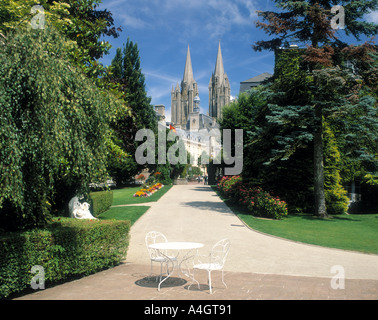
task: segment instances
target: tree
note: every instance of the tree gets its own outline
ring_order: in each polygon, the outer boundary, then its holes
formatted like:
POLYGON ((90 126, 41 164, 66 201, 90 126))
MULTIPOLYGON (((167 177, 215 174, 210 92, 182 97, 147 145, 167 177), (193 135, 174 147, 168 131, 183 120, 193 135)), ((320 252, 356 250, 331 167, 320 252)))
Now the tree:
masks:
POLYGON ((105 95, 74 65, 70 62, 69 53, 74 44, 60 35, 52 26, 42 30, 22 29, 10 34, 0 47, 0 122, 0 227, 9 230, 24 229, 42 226, 48 221, 52 209, 67 204, 70 198, 78 193, 87 194, 90 182, 102 182, 107 178, 106 161, 110 119, 121 103, 110 94, 105 95))
MULTIPOLYGON (((341 51, 349 46, 338 38, 332 26, 334 15, 331 11, 335 1, 289 1, 275 0, 276 6, 283 11, 275 12, 267 11, 258 13, 266 22, 257 22, 257 26, 270 35, 277 35, 273 39, 266 41, 258 41, 253 47, 256 51, 266 50, 276 50, 280 47, 289 48, 289 44, 294 42, 303 45, 308 45, 302 59, 306 62, 307 76, 302 86, 307 94, 300 102, 293 89, 286 91, 285 98, 288 103, 292 97, 300 103, 299 107, 305 110, 311 107, 313 111, 313 116, 314 168, 314 180, 315 214, 321 217, 327 217, 324 186, 323 116, 328 115, 336 115, 338 107, 352 106, 346 98, 352 87, 357 86, 349 74, 337 67, 337 58, 341 51)), ((366 14, 377 9, 377 1, 343 1, 344 8, 347 13, 345 23, 345 34, 355 36, 358 40, 361 35, 375 35, 378 30, 377 25, 360 20, 366 14)), ((274 121, 283 121, 289 117, 282 108, 276 112, 274 121)), ((286 140, 283 151, 287 154, 286 149, 290 149, 291 141, 286 140)), ((277 85, 281 92, 288 86, 280 81, 277 85)), ((370 50, 369 46, 363 46, 364 53, 370 50)), ((277 108, 285 106, 276 104, 277 108)))
POLYGON ((123 164, 118 163, 117 174, 119 178, 123 176, 124 180, 130 178, 144 167, 137 164, 132 157, 135 153, 136 149, 138 145, 135 141, 135 136, 137 131, 144 128, 153 130, 157 136, 157 125, 156 114, 151 103, 151 98, 147 96, 145 85, 145 79, 141 69, 139 51, 137 44, 135 44, 128 38, 127 42, 123 49, 117 48, 116 54, 112 61, 107 79, 114 85, 120 96, 131 111, 127 113, 119 113, 112 124, 118 143, 116 144, 130 156, 125 158, 123 164))
POLYGON ((117 38, 122 30, 120 27, 115 28, 112 13, 107 10, 98 10, 97 8, 102 0, 59 0, 55 1, 43 0, 37 2, 34 0, 3 0, 0 5, 0 32, 6 35, 9 32, 21 28, 30 28, 33 17, 35 17, 38 11, 33 13, 32 9, 37 4, 42 7, 46 25, 53 25, 57 30, 65 35, 68 40, 77 44, 69 53, 70 59, 90 77, 95 80, 100 82, 99 77, 104 75, 106 70, 102 64, 98 62, 99 58, 108 53, 111 47, 110 43, 103 38, 108 37, 117 38))

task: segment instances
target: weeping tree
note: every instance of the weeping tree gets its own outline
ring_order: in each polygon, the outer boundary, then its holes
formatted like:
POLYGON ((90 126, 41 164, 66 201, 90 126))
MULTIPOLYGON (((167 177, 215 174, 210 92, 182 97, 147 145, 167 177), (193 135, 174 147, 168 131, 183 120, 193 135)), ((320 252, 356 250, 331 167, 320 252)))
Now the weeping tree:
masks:
MULTIPOLYGON (((347 36, 353 36, 359 40, 361 36, 372 36, 376 34, 378 29, 376 24, 363 21, 363 16, 377 9, 377 1, 342 1, 343 7, 334 7, 338 1, 289 1, 275 0, 276 5, 280 12, 263 11, 257 13, 264 20, 257 22, 257 26, 266 32, 273 39, 258 41, 253 47, 255 51, 272 50, 279 54, 286 50, 291 50, 290 43, 308 47, 300 56, 303 60, 299 66, 298 73, 293 77, 283 74, 279 75, 275 74, 274 90, 279 93, 273 100, 269 107, 272 112, 270 122, 282 126, 295 128, 298 130, 290 130, 291 136, 281 136, 280 141, 281 148, 275 150, 275 158, 288 158, 303 143, 302 138, 313 140, 313 146, 315 214, 320 217, 327 217, 324 186, 324 177, 323 122, 325 117, 341 122, 340 126, 346 131, 350 128, 345 120, 351 114, 358 117, 359 138, 366 134, 376 143, 376 123, 364 122, 370 116, 376 114, 375 102, 373 98, 373 89, 361 90, 371 85, 374 72, 365 72, 361 66, 370 70, 374 69, 372 55, 376 48, 370 42, 358 47, 360 54, 356 54, 356 48, 342 41, 337 35, 336 30, 342 28, 347 36), (350 59, 354 65, 357 72, 361 71, 362 79, 358 79, 342 64, 346 59, 350 59), (301 113, 310 115, 306 118, 301 117, 301 113)), ((366 148, 362 151, 366 157, 374 158, 373 152, 366 148)))
POLYGON ((71 197, 78 193, 88 193, 88 183, 103 181, 107 177, 106 166, 107 144, 109 133, 109 119, 119 105, 118 101, 111 96, 103 93, 74 65, 69 62, 68 53, 75 44, 65 39, 50 26, 41 30, 37 29, 23 28, 14 33, 8 33, 0 47, 0 225, 1 229, 10 230, 25 229, 44 225, 48 220, 52 209, 68 202, 71 197))

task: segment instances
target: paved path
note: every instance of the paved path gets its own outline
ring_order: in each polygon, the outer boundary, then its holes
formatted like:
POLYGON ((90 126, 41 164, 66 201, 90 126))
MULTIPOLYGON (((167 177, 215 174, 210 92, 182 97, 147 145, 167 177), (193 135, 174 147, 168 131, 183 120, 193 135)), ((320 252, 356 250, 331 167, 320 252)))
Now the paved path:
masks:
MULTIPOLYGON (((115 268, 78 280, 22 297, 22 299, 185 299, 378 299, 378 255, 364 254, 303 244, 266 235, 252 230, 244 225, 217 196, 209 185, 189 185, 185 186, 175 186, 157 202, 150 204, 151 208, 131 227, 130 245, 125 263, 115 268), (218 278, 214 277, 214 295, 209 295, 205 285, 198 290, 194 285, 188 291, 188 283, 183 279, 175 277, 158 293, 156 289, 156 283, 147 280, 150 264, 144 240, 146 232, 153 230, 163 232, 170 241, 197 241, 205 244, 200 253, 207 253, 216 241, 228 237, 231 241, 231 247, 225 267, 225 277, 229 289, 224 288, 218 278), (331 278, 336 275, 330 272, 333 266, 342 266, 345 272, 345 290, 335 290, 331 288, 331 278)), ((201 283, 206 284, 206 273, 199 278, 201 283)), ((155 264, 156 272, 159 267, 155 264)))

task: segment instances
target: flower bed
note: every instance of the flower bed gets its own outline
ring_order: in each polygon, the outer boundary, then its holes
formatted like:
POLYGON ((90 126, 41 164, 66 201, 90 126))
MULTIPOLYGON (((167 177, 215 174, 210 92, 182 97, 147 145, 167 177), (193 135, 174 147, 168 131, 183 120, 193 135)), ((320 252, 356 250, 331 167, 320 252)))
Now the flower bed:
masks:
POLYGON ((286 202, 279 199, 279 197, 274 196, 260 188, 244 182, 240 176, 224 176, 219 182, 217 186, 221 193, 232 201, 238 203, 247 208, 253 215, 270 218, 279 219, 288 214, 288 211, 286 202))
POLYGON ((150 196, 157 191, 161 189, 164 185, 160 183, 157 183, 150 187, 147 186, 137 191, 133 196, 136 197, 148 197, 150 196))

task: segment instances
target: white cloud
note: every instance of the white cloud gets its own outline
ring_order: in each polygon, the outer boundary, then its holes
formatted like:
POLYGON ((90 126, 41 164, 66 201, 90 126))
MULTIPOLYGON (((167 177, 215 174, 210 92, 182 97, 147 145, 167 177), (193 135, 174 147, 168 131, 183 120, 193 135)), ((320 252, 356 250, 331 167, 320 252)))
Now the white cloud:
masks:
POLYGON ((183 33, 202 34, 204 30, 212 37, 220 37, 234 26, 253 24, 252 20, 255 15, 255 4, 256 0, 209 0, 207 1, 199 0, 109 0, 103 0, 103 6, 107 8, 112 12, 114 16, 120 18, 127 28, 132 28, 143 29, 154 27, 166 27, 180 31, 183 33))
POLYGON ((143 29, 147 27, 148 25, 148 23, 142 19, 136 17, 123 12, 117 14, 123 24, 129 27, 137 29, 143 29))
POLYGON ((375 11, 371 13, 366 16, 368 22, 372 22, 378 24, 378 11, 375 11))
POLYGON ((143 73, 147 76, 149 77, 156 78, 156 79, 165 81, 171 83, 176 83, 182 80, 174 76, 169 75, 161 73, 162 72, 148 71, 144 71, 143 73))

